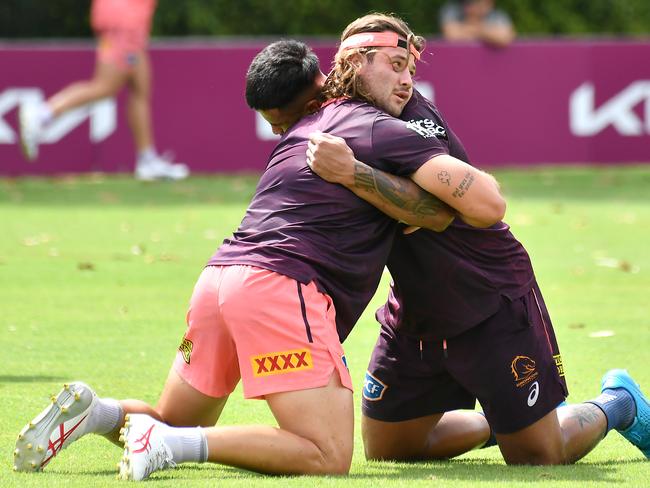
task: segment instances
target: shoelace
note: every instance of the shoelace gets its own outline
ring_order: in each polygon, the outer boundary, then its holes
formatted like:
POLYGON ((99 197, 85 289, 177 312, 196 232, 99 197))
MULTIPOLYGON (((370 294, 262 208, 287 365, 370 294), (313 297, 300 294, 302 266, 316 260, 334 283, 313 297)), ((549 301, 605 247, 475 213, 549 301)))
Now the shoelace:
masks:
POLYGON ((147 463, 145 470, 145 477, 148 477, 152 473, 158 470, 176 467, 176 463, 173 462, 171 452, 167 445, 163 442, 159 449, 157 449, 148 456, 147 463))

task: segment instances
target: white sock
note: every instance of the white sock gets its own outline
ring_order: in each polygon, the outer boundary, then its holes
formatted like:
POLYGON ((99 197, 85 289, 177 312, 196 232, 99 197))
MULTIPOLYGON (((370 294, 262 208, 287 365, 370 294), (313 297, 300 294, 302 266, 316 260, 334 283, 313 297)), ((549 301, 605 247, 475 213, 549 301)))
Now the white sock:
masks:
POLYGON ((54 115, 48 103, 42 103, 39 107, 38 115, 38 119, 41 126, 42 127, 50 123, 54 119, 54 115))
POLYGON ((164 440, 172 452, 173 461, 177 464, 187 462, 203 462, 207 461, 208 453, 207 440, 203 429, 199 427, 181 428, 175 428, 171 427, 164 429, 163 436, 164 440))
POLYGON ((99 398, 96 403, 85 426, 85 433, 106 434, 118 428, 119 424, 123 417, 123 412, 119 401, 109 398, 99 398))
POLYGON ((157 153, 154 147, 150 146, 140 151, 138 155, 138 162, 141 163, 145 163, 158 157, 157 153))

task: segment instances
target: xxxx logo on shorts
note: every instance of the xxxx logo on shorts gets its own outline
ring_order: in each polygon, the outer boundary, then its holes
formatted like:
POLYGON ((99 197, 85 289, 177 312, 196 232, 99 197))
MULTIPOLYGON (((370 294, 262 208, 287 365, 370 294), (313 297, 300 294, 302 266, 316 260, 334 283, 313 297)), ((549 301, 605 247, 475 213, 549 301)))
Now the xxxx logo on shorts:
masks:
POLYGON ((193 345, 192 341, 191 341, 185 337, 183 337, 183 339, 178 349, 182 354, 183 356, 184 361, 188 364, 190 364, 191 354, 193 349, 193 345))
POLYGON ((564 370, 563 365, 562 358, 560 354, 558 354, 553 356, 554 361, 557 368, 558 374, 560 377, 564 377, 564 370))
POLYGON ((313 364, 311 354, 308 349, 299 349, 290 351, 274 352, 250 357, 254 377, 259 377, 294 372, 313 368, 313 364))
POLYGON ((536 370, 536 362, 528 356, 516 356, 511 363, 511 371, 514 377, 515 381, 517 387, 522 387, 534 380, 539 374, 536 370))

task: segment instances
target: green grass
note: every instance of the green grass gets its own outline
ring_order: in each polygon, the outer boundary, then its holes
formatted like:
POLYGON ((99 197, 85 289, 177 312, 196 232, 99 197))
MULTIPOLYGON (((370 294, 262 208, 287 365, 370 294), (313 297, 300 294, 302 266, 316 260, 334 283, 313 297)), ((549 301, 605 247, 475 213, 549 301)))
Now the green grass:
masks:
MULTIPOLYGON (((94 386, 101 396, 134 397, 155 403, 185 327, 184 316, 194 282, 207 258, 240 221, 255 186, 256 176, 198 177, 176 184, 140 184, 127 177, 0 180, 0 399, 0 486, 44 486, 53 487, 120 486, 113 476, 120 451, 97 436, 88 436, 62 453, 42 474, 13 474, 11 453, 17 432, 67 380, 81 379, 94 386)), ((650 166, 496 171, 509 203, 507 220, 530 253, 558 335, 573 403, 596 396, 601 374, 610 367, 627 367, 649 392, 650 378, 650 166), (607 329, 615 335, 596 339, 589 335, 607 329)), ((650 464, 615 431, 590 454, 574 467, 505 467, 496 448, 476 451, 450 462, 411 464, 365 462, 358 425, 351 478, 267 477, 216 465, 189 465, 153 476, 155 486, 251 486, 440 486, 612 486, 616 484, 647 486, 650 464)), ((372 313, 386 295, 387 279, 345 345, 346 353, 355 384, 360 386, 377 330, 372 313)), ((239 390, 233 394, 222 416, 222 423, 274 422, 264 402, 243 401, 239 390)), ((354 401, 359 422, 359 390, 354 401)))

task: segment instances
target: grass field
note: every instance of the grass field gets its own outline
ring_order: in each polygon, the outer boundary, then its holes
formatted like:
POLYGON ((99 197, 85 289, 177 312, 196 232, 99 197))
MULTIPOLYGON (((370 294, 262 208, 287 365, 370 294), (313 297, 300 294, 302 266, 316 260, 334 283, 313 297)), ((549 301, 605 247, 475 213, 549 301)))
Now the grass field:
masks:
MULTIPOLYGON (((155 403, 182 334, 187 303, 195 280, 207 258, 240 221, 255 186, 256 176, 196 177, 181 183, 142 184, 125 177, 92 176, 83 178, 0 180, 0 399, 0 486, 64 487, 119 486, 113 475, 120 451, 99 437, 89 436, 69 447, 41 474, 16 474, 11 471, 13 446, 17 432, 67 380, 83 379, 103 396, 134 397, 155 403)), ((601 374, 610 367, 627 367, 650 393, 650 165, 609 168, 574 168, 495 172, 509 201, 507 220, 529 251, 554 322, 563 355, 572 403, 597 396, 601 374)), ((650 463, 614 431, 592 453, 574 467, 505 467, 497 448, 475 451, 450 462, 411 464, 365 462, 358 426, 350 478, 267 477, 216 465, 191 465, 153 475, 153 486, 377 486, 557 486, 649 486, 650 463)), ((387 278, 345 345, 354 384, 360 385, 377 330, 372 313, 386 294, 387 278)), ((221 419, 225 423, 273 422, 264 402, 242 400, 239 389, 232 396, 221 419)), ((357 422, 359 418, 359 391, 354 396, 357 422)))

